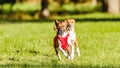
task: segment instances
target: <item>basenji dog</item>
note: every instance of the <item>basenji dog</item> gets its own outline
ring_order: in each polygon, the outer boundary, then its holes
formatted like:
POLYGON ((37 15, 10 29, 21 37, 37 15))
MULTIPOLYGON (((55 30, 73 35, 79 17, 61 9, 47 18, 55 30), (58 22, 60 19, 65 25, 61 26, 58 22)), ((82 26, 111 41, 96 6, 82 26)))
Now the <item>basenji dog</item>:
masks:
POLYGON ((66 29, 67 27, 67 23, 65 22, 60 22, 57 20, 55 20, 55 28, 54 28, 56 32, 57 32, 55 37, 54 38, 54 48, 59 60, 61 60, 60 51, 64 54, 64 56, 68 58, 69 60, 73 60, 74 56, 74 47, 71 41, 73 40, 71 39, 69 34, 66 29))
POLYGON ((78 56, 80 56, 80 50, 78 44, 77 38, 76 38, 75 25, 75 20, 73 19, 68 19, 63 21, 67 22, 67 30, 72 40, 73 44, 75 44, 76 48, 76 53, 77 51, 78 56))

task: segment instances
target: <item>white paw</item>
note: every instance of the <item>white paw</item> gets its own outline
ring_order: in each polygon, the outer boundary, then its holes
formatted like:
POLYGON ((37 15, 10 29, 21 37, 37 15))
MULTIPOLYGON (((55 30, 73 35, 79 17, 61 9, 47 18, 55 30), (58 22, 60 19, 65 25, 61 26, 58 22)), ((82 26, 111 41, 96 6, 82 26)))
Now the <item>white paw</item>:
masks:
POLYGON ((78 56, 80 56, 80 52, 79 48, 77 48, 77 52, 78 56))
POLYGON ((71 58, 69 55, 68 57, 69 61, 71 58))

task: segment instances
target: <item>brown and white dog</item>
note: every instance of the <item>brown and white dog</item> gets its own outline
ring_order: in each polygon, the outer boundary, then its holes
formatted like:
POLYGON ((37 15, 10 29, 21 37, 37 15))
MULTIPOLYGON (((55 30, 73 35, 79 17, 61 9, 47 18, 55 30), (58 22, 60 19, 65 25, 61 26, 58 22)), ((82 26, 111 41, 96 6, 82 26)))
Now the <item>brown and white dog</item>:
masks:
POLYGON ((76 37, 75 26, 75 20, 73 19, 68 19, 63 21, 67 22, 67 30, 70 35, 71 39, 72 39, 72 43, 76 45, 76 49, 78 56, 80 56, 80 52, 77 39, 76 37))
POLYGON ((55 51, 57 55, 59 60, 61 60, 61 57, 59 52, 61 51, 64 55, 66 57, 71 60, 73 60, 74 56, 74 47, 72 41, 71 43, 72 39, 71 40, 70 36, 66 29, 67 29, 67 24, 68 26, 67 22, 60 22, 57 20, 55 20, 55 27, 54 28, 56 32, 57 32, 55 37, 54 38, 54 45, 55 51))

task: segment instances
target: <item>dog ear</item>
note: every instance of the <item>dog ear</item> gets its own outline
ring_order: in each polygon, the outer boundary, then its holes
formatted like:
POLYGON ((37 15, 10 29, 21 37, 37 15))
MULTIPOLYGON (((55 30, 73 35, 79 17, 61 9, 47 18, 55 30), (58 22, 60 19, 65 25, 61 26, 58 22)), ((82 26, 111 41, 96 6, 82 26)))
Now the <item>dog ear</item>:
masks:
POLYGON ((55 20, 55 25, 57 25, 59 21, 56 19, 55 20))
POLYGON ((54 29, 57 33, 57 26, 59 22, 56 18, 55 20, 55 24, 54 29))
POLYGON ((54 26, 54 30, 57 32, 58 31, 56 26, 54 26))
POLYGON ((75 19, 71 19, 71 22, 74 23, 75 23, 75 19))

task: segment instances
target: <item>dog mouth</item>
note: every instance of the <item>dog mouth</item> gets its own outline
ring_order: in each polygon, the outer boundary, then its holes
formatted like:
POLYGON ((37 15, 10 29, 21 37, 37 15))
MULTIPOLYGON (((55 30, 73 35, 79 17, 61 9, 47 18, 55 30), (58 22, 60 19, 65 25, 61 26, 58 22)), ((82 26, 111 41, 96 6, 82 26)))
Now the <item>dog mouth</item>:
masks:
POLYGON ((72 30, 72 25, 70 24, 67 25, 67 29, 68 31, 72 30))
POLYGON ((64 29, 60 28, 58 28, 58 33, 56 34, 62 36, 64 33, 64 29))

